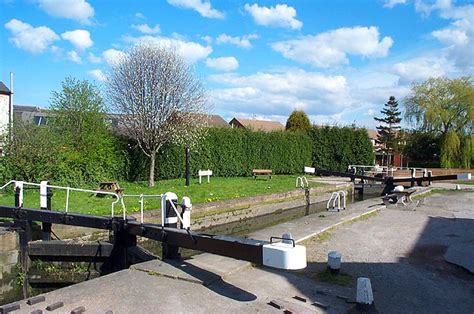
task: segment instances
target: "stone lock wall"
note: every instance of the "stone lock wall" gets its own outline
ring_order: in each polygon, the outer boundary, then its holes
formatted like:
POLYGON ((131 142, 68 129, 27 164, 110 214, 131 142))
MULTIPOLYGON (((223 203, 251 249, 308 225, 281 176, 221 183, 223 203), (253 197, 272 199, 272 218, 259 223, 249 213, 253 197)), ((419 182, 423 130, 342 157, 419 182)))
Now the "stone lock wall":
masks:
POLYGON ((16 282, 19 269, 18 270, 19 260, 19 242, 18 233, 0 227, 0 304, 4 304, 16 299, 19 288, 16 282))

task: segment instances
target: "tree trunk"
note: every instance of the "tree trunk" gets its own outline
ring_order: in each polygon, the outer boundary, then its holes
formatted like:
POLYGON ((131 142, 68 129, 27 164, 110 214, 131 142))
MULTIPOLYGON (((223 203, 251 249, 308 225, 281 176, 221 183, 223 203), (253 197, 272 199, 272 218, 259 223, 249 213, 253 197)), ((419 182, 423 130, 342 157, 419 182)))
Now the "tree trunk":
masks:
POLYGON ((185 150, 185 158, 186 162, 185 173, 185 182, 186 186, 189 186, 190 184, 190 151, 189 147, 186 147, 185 150))
POLYGON ((154 180, 155 172, 155 161, 156 153, 154 152, 153 151, 150 155, 150 161, 149 178, 149 187, 151 187, 155 186, 155 178, 154 180))

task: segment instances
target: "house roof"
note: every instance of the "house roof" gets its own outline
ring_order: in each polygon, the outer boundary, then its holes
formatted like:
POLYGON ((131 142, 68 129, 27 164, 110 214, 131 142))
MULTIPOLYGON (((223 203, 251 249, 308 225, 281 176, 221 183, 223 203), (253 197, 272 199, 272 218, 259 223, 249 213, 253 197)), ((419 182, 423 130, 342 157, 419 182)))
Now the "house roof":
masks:
POLYGON ((378 131, 376 130, 371 129, 367 129, 367 132, 370 139, 378 140, 379 134, 378 136, 378 131))
POLYGON ((0 81, 0 94, 9 95, 11 95, 11 91, 6 87, 4 83, 0 81))
POLYGON ((259 120, 255 119, 233 118, 246 128, 253 130, 265 131, 268 132, 280 130, 284 130, 286 128, 279 122, 275 121, 259 120))
POLYGON ((207 115, 207 123, 209 127, 230 127, 230 126, 221 116, 217 115, 207 115))

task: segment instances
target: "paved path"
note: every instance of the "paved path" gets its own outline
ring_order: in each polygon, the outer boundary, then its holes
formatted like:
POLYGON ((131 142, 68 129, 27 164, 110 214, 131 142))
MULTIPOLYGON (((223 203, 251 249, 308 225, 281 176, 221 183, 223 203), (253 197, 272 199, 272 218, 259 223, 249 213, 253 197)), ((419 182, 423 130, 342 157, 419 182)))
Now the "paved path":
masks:
MULTIPOLYGON (((342 226, 333 233, 328 240, 323 242, 311 240, 306 243, 308 252, 308 273, 316 272, 325 268, 326 251, 337 250, 342 253, 343 270, 354 277, 365 276, 371 278, 376 304, 379 311, 386 313, 474 313, 474 275, 462 268, 445 261, 445 252, 452 246, 461 253, 461 258, 471 255, 474 242, 474 193, 451 192, 431 195, 414 211, 395 209, 384 209, 377 215, 368 220, 342 226)), ((474 263, 474 259, 470 259, 470 263, 474 263)), ((464 259, 459 262, 469 262, 464 259)))

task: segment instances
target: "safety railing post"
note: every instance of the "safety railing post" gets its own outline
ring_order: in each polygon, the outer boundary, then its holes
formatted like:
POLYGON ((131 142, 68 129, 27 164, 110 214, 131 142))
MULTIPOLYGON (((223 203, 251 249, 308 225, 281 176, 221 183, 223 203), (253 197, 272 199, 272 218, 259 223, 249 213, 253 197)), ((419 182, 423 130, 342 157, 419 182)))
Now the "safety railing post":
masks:
MULTIPOLYGON (((50 187, 48 187, 48 181, 42 181, 40 184, 40 208, 43 210, 51 210, 52 208, 51 200, 52 196, 52 191, 50 187)), ((45 241, 49 241, 51 240, 51 236, 52 224, 43 222, 42 225, 42 240, 45 241)))

